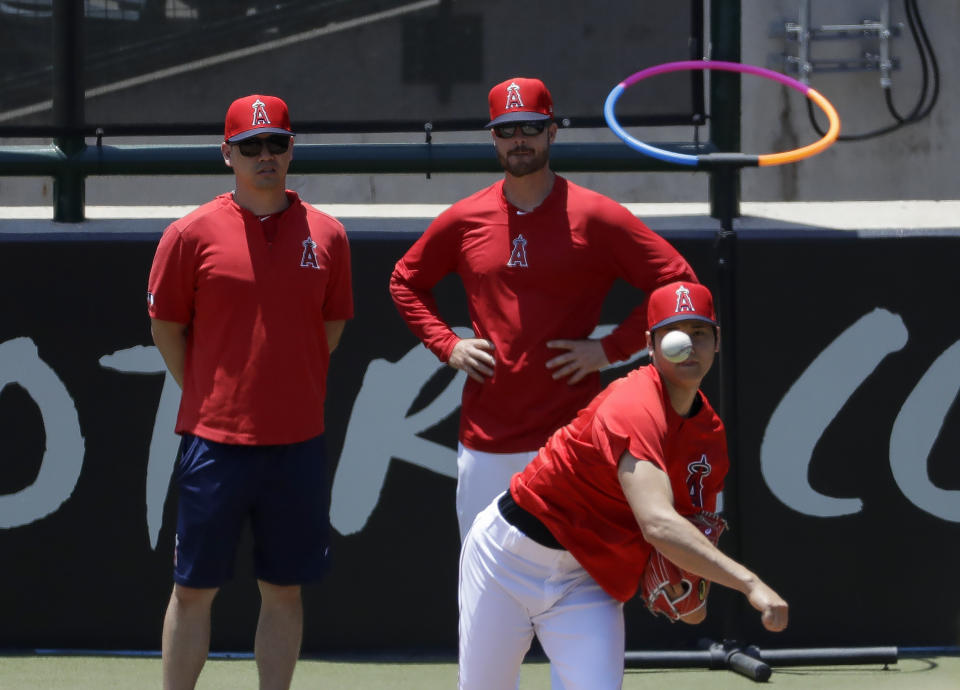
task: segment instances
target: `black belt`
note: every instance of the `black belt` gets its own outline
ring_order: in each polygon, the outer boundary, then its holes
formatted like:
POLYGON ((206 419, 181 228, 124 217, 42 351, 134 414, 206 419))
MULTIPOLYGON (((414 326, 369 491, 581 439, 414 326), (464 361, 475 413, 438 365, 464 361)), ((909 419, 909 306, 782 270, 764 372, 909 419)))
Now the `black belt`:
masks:
POLYGON ((535 516, 517 504, 508 490, 498 501, 498 507, 501 514, 507 522, 521 531, 529 538, 541 545, 550 548, 564 550, 564 548, 544 524, 535 516))

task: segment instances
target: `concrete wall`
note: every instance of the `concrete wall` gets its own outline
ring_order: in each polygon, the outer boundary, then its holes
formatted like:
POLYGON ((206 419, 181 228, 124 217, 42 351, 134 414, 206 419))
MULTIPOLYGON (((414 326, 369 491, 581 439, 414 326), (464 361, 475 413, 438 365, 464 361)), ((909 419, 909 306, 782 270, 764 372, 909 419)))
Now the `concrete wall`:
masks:
MULTIPOLYGON (((953 155, 960 142, 960 130, 951 117, 958 106, 957 73, 953 66, 960 57, 960 45, 953 39, 960 24, 960 5, 954 0, 924 0, 919 7, 941 68, 940 98, 929 119, 890 134, 861 142, 840 142, 818 157, 793 165, 743 171, 742 194, 743 201, 809 201, 919 199, 957 199, 958 195, 953 155)), ((421 175, 355 175, 292 177, 290 185, 313 203, 449 203, 496 179, 492 174, 445 174, 426 179, 421 175)), ((757 78, 743 78, 743 106, 742 149, 751 154, 787 149, 814 141, 818 136, 808 122, 805 99, 794 91, 757 78)), ((89 178, 87 185, 89 205, 144 204, 199 204, 230 187, 229 176, 178 178, 89 178)), ((626 202, 679 202, 706 201, 709 193, 706 175, 691 173, 571 174, 570 178, 626 202)), ((859 133, 890 124, 877 72, 814 74, 810 83, 829 99, 841 114, 845 134, 859 133)), ((784 22, 797 20, 800 0, 742 0, 742 61, 782 69, 781 55, 797 48, 783 37, 784 22)), ((891 0, 892 21, 904 24, 903 33, 893 41, 892 54, 900 59, 902 68, 894 74, 893 100, 901 113, 910 112, 920 90, 920 69, 917 51, 907 29, 903 1, 891 0)), ((812 24, 852 23, 879 18, 883 0, 812 0, 812 24)), ((0 205, 50 204, 51 180, 0 178, 0 205)), ((817 42, 813 57, 856 57, 865 50, 876 51, 871 40, 817 42)), ((637 130, 636 135, 650 141, 691 141, 694 133, 688 128, 654 128, 637 130)), ((616 141, 608 130, 564 130, 560 140, 616 141)), ((422 136, 393 136, 372 134, 350 137, 351 141, 422 141, 422 136)), ((485 132, 470 134, 436 134, 434 142, 485 140, 485 132)), ((347 137, 303 136, 300 143, 340 142, 347 137)))
MULTIPOLYGON (((860 142, 840 142, 820 156, 797 164, 772 169, 746 171, 743 176, 743 199, 760 201, 920 199, 954 199, 958 197, 956 151, 960 143, 960 129, 954 116, 960 103, 956 66, 960 53, 956 36, 960 23, 960 4, 953 0, 925 0, 918 5, 942 72, 939 100, 928 119, 884 136, 860 142)), ((742 139, 744 151, 760 153, 801 145, 817 138, 808 121, 804 98, 755 79, 743 79, 743 116, 742 139)), ((857 134, 891 124, 876 72, 814 73, 809 82, 835 105, 842 119, 842 134, 857 134)), ((775 68, 770 58, 796 46, 770 34, 787 19, 796 21, 800 0, 742 0, 742 61, 775 68)), ((900 57, 901 69, 893 74, 892 95, 898 112, 910 112, 921 90, 920 59, 910 34, 902 0, 890 0, 892 22, 905 24, 900 37, 893 40, 892 55, 900 57)), ((810 0, 813 25, 858 23, 864 19, 878 19, 883 0, 810 0)), ((866 50, 876 53, 875 42, 854 40, 815 42, 813 57, 828 58, 856 57, 866 50)))

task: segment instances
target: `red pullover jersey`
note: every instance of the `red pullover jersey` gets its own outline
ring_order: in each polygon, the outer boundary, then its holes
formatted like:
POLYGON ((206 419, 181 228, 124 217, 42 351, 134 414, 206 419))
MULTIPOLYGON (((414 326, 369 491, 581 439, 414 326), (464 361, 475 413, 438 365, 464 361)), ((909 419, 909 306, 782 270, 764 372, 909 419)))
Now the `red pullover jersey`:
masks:
MULTIPOLYGON (((459 438, 466 447, 486 452, 507 453, 537 450, 555 429, 571 420, 600 390, 600 374, 591 375, 574 385, 553 378, 545 362, 565 351, 546 347, 552 339, 586 339, 598 324, 603 301, 616 279, 622 279, 647 293, 673 280, 697 280, 692 269, 670 244, 654 233, 620 204, 557 176, 552 192, 534 211, 524 212, 506 202, 502 180, 452 206, 439 216, 397 264, 389 284, 394 302, 411 329, 441 361, 447 361, 458 338, 441 317, 431 290, 446 274, 458 273, 464 285, 474 334, 494 342, 495 374, 482 384, 468 379, 463 392, 459 438)), ((602 343, 609 362, 625 360, 645 346, 646 304, 637 307, 602 343)))
POLYGON ((729 465, 723 424, 701 391, 702 406, 691 418, 680 417, 672 408, 658 371, 653 365, 642 367, 611 383, 573 422, 557 431, 526 468, 512 478, 510 489, 517 504, 538 517, 608 594, 623 602, 633 597, 652 547, 645 541, 618 479, 618 463, 624 452, 653 463, 669 475, 677 512, 687 516, 701 509, 713 511, 729 465))
POLYGON ((217 442, 247 445, 289 444, 312 438, 324 431, 324 406, 329 355, 324 323, 353 317, 349 245, 343 226, 335 219, 302 202, 294 192, 288 191, 289 208, 263 220, 234 203, 230 194, 224 194, 170 225, 164 232, 157 249, 148 284, 150 317, 188 325, 183 391, 175 432, 186 432, 217 442))

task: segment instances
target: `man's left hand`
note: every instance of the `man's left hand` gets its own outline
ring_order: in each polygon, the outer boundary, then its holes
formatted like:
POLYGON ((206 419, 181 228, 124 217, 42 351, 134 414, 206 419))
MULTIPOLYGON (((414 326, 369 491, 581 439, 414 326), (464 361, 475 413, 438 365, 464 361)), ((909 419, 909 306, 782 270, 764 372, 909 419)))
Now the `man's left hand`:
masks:
POLYGON ((589 374, 599 370, 610 364, 603 349, 601 341, 588 339, 584 340, 553 340, 546 343, 548 347, 567 351, 551 359, 546 364, 547 368, 554 370, 552 376, 555 380, 569 377, 568 384, 576 384, 589 374))

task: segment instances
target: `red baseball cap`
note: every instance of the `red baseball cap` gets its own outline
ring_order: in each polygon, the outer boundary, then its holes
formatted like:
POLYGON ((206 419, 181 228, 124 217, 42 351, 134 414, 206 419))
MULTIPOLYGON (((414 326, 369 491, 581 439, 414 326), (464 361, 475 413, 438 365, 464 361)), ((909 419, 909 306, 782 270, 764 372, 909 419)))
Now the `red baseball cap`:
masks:
POLYGON ((704 321, 717 326, 713 299, 710 290, 702 284, 687 282, 675 282, 657 288, 650 294, 648 304, 648 324, 651 332, 660 327, 679 321, 691 319, 704 321))
POLYGON ((235 100, 229 107, 226 115, 224 140, 228 143, 235 143, 265 133, 295 135, 291 129, 288 108, 284 101, 278 97, 255 94, 235 100))
POLYGON ((488 98, 491 121, 485 127, 489 128, 510 122, 527 122, 553 119, 553 101, 550 93, 541 80, 533 78, 514 77, 495 86, 490 90, 488 98))

